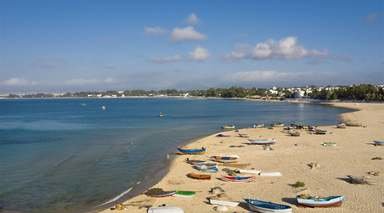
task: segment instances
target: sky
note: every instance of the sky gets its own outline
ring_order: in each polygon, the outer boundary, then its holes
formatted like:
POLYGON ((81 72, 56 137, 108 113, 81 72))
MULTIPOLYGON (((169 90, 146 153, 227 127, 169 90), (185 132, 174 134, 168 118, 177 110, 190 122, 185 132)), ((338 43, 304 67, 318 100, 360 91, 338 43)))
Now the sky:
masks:
POLYGON ((294 1, 254 1, 250 0, 230 1, 215 0, 173 1, 73 0, 33 0, 0 0, 0 92, 54 92, 119 89, 163 89, 167 88, 188 89, 237 86, 254 87, 325 85, 346 85, 360 83, 384 84, 384 0, 356 1, 316 1, 312 0, 294 1))

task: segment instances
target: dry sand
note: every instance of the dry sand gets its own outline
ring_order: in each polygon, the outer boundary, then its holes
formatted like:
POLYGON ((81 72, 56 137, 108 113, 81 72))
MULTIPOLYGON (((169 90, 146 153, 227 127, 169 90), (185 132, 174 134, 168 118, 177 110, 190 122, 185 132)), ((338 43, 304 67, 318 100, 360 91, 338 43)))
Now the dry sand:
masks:
MULTIPOLYGON (((242 144, 248 140, 239 136, 235 131, 228 132, 232 137, 220 138, 213 135, 197 140, 187 146, 193 148, 208 147, 205 155, 194 156, 180 155, 174 160, 167 175, 153 187, 159 187, 165 190, 189 190, 198 191, 196 196, 192 198, 169 197, 163 198, 152 198, 145 195, 139 195, 124 202, 128 206, 126 210, 119 211, 107 209, 101 212, 147 212, 146 206, 158 206, 162 204, 181 207, 188 213, 214 212, 214 206, 208 204, 206 198, 210 195, 208 191, 213 187, 218 186, 222 187, 233 200, 241 201, 245 198, 250 197, 286 204, 292 206, 294 212, 384 212, 384 160, 370 160, 374 157, 384 157, 384 146, 372 146, 372 141, 376 139, 384 139, 384 104, 370 104, 336 103, 335 106, 352 108, 360 110, 355 112, 342 114, 340 118, 363 123, 367 127, 348 127, 344 129, 338 129, 333 126, 321 127, 329 132, 325 135, 313 135, 301 129, 301 137, 292 137, 283 132, 283 128, 265 129, 241 129, 239 133, 246 133, 252 138, 276 138, 278 142, 271 151, 266 151, 260 146, 242 144), (185 162, 185 158, 205 160, 212 155, 221 153, 236 154, 240 156, 240 162, 248 162, 252 165, 248 167, 267 171, 278 171, 282 173, 283 177, 256 177, 255 181, 250 183, 234 183, 224 182, 216 178, 225 173, 221 171, 212 175, 212 180, 194 180, 185 176, 190 172, 198 172, 185 162), (302 189, 306 189, 314 195, 324 196, 333 195, 344 195, 346 199, 342 206, 337 208, 299 208, 294 203, 294 199, 297 193, 302 189), (347 175, 368 176, 372 185, 354 185, 342 180, 347 175), (298 181, 305 182, 305 187, 300 189, 296 189, 289 185, 298 181), (320 144, 329 141, 338 143, 336 147, 325 147, 320 144), (320 167, 311 170, 307 164, 315 161, 320 167), (366 173, 370 171, 380 171, 380 176, 371 176, 366 173), (231 145, 244 145, 244 147, 230 148, 231 145)), ((240 206, 235 208, 230 208, 228 212, 249 212, 246 208, 240 206)))

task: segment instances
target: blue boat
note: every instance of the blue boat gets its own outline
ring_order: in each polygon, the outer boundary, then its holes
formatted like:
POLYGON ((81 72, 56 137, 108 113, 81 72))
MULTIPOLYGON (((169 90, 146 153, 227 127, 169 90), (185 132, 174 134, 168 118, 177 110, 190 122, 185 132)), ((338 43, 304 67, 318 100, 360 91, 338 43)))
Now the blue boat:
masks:
POLYGON ((184 149, 180 147, 177 148, 181 153, 186 154, 191 154, 189 155, 197 154, 204 154, 206 150, 206 149, 207 148, 203 147, 200 149, 184 149))
POLYGON ((263 213, 290 213, 292 212, 292 208, 291 207, 287 205, 279 204, 261 200, 253 199, 244 199, 245 201, 248 205, 250 210, 253 211, 263 213))

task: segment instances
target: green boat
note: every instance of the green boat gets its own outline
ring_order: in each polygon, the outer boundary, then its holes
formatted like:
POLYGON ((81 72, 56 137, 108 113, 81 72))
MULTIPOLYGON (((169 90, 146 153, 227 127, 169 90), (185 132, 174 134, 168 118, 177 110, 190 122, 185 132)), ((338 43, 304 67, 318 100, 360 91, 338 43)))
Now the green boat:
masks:
POLYGON ((174 196, 179 197, 185 197, 190 198, 195 196, 196 192, 192 191, 176 191, 176 194, 175 192, 174 196))

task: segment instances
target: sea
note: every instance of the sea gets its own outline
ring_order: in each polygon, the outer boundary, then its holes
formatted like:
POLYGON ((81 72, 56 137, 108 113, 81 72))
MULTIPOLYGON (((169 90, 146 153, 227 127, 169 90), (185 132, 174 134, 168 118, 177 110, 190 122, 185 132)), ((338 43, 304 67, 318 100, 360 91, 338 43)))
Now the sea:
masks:
POLYGON ((87 212, 107 207, 120 200, 140 193, 160 179, 165 173, 172 158, 170 153, 174 153, 177 146, 185 144, 194 139, 221 131, 220 127, 225 124, 233 124, 240 128, 251 127, 255 122, 268 124, 278 122, 288 123, 299 122, 316 125, 336 124, 339 114, 350 110, 315 104, 295 104, 284 102, 269 102, 221 99, 155 98, 128 98, 124 99, 0 99, 0 212, 60 213, 87 212), (159 116, 161 112, 165 116, 159 116))

